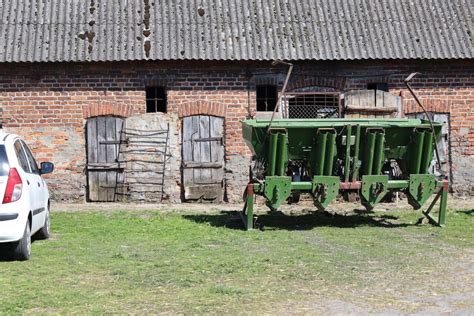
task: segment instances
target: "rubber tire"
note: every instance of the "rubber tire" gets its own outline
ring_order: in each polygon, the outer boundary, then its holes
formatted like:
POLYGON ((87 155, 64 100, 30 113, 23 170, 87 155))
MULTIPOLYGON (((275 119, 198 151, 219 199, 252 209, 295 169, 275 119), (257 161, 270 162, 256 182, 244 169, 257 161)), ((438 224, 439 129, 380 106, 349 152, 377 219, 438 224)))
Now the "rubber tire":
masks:
POLYGON ((29 259, 31 254, 31 232, 29 219, 26 224, 25 230, 22 239, 21 239, 17 242, 13 244, 13 259, 15 260, 24 261, 29 259))
POLYGON ((48 239, 50 236, 51 231, 50 230, 51 224, 50 215, 49 206, 48 204, 48 208, 45 210, 46 214, 45 222, 43 226, 35 235, 35 239, 41 240, 48 239))

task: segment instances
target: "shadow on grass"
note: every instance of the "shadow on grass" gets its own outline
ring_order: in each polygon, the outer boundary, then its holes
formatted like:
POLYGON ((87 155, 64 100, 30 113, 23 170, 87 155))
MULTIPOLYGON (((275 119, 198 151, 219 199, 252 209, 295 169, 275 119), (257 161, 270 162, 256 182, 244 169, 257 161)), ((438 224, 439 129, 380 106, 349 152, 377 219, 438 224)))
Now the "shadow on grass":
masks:
MULTIPOLYGON (((256 227, 263 227, 267 229, 302 230, 310 230, 316 227, 329 227, 352 228, 363 226, 394 228, 399 227, 415 226, 415 224, 399 223, 390 222, 398 220, 398 217, 391 215, 381 215, 375 216, 371 214, 360 214, 342 215, 319 211, 310 214, 294 215, 289 215, 279 212, 264 214, 257 216, 256 227)), ((224 227, 232 229, 243 229, 243 224, 237 211, 231 212, 223 211, 219 214, 183 215, 183 218, 198 223, 208 223, 212 226, 217 227, 224 227)))
POLYGON ((458 211, 459 213, 463 213, 467 215, 474 216, 474 209, 470 209, 472 210, 458 211))
POLYGON ((9 244, 2 243, 1 245, 0 243, 0 262, 5 262, 14 261, 16 260, 12 257, 11 250, 12 246, 9 244))
MULTIPOLYGON (((20 261, 13 257, 13 249, 15 245, 15 243, 0 243, 0 263, 3 262, 20 261)), ((37 240, 34 235, 33 237, 32 235, 31 243, 32 241, 32 244, 37 240)))

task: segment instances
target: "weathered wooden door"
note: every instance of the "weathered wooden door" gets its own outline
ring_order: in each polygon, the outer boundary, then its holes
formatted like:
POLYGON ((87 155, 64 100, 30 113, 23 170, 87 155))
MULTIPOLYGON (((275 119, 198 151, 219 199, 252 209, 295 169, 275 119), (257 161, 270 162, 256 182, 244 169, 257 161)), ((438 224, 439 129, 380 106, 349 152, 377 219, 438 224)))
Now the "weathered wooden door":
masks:
POLYGON ((205 115, 198 115, 183 118, 182 170, 184 193, 184 201, 220 203, 223 199, 224 189, 224 159, 223 126, 224 122, 223 118, 205 115))
POLYGON ((88 119, 86 127, 87 147, 87 169, 88 191, 88 201, 112 202, 116 200, 117 187, 117 183, 123 183, 123 170, 118 160, 121 136, 121 132, 125 121, 121 118, 109 116, 102 116, 88 119))
POLYGON ((345 107, 345 118, 381 118, 400 117, 402 100, 400 96, 397 96, 385 91, 377 90, 352 90, 345 93, 344 99, 345 107))

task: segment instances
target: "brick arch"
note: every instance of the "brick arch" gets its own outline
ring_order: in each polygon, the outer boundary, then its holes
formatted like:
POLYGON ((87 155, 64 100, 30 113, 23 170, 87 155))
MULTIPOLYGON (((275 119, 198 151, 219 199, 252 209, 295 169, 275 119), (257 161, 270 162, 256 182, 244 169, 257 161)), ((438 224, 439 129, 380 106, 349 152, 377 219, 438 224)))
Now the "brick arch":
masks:
POLYGON ((220 117, 225 117, 227 105, 223 103, 209 101, 203 100, 198 100, 196 101, 189 102, 182 104, 178 105, 178 115, 180 118, 188 116, 197 115, 210 115, 220 117))
POLYGON ((281 75, 277 74, 267 74, 265 75, 255 75, 250 79, 250 83, 256 85, 254 86, 263 85, 273 85, 278 86, 283 84, 284 79, 281 75))
POLYGON ((171 79, 167 77, 165 78, 148 78, 144 80, 144 85, 147 86, 168 87, 170 80, 171 79))
POLYGON ((128 117, 133 114, 133 106, 125 104, 118 104, 111 102, 95 102, 97 103, 92 103, 83 107, 83 115, 84 119, 100 116, 113 115, 111 116, 128 117))
POLYGON ((287 91, 290 91, 302 88, 309 87, 324 87, 333 88, 337 90, 343 90, 345 85, 346 78, 344 77, 331 76, 325 77, 301 76, 300 77, 296 76, 295 78, 288 83, 287 91))

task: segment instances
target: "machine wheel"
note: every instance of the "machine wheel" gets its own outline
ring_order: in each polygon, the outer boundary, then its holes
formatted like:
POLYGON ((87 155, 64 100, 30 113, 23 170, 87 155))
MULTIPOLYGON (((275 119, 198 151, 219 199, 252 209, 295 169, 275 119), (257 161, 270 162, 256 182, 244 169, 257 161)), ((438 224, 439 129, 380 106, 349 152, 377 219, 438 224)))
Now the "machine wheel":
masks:
POLYGON ((26 224, 26 225, 23 237, 19 241, 14 243, 13 246, 13 259, 17 260, 24 261, 29 259, 31 254, 31 232, 29 219, 26 224))
POLYGON ((45 221, 43 227, 36 233, 35 238, 38 239, 48 239, 50 236, 50 232, 51 224, 50 217, 49 204, 48 207, 45 211, 46 212, 45 217, 45 221))

